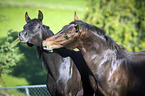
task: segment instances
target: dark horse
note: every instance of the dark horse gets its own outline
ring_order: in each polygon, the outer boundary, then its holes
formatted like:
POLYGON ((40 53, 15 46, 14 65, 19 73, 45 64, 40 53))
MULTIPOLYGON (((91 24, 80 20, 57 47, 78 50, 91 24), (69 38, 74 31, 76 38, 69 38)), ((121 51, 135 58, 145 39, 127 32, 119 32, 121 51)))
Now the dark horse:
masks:
POLYGON ((42 25, 43 13, 40 11, 39 10, 38 19, 30 19, 26 11, 25 18, 25 19, 27 23, 24 27, 24 30, 19 33, 18 35, 22 43, 27 43, 29 47, 35 45, 37 48, 37 52, 39 53, 39 57, 41 57, 46 67, 47 71, 47 87, 49 91, 52 96, 78 96, 84 94, 80 91, 82 91, 82 87, 81 78, 80 74, 77 68, 71 58, 69 57, 64 58, 59 55, 60 54, 54 53, 50 53, 43 50, 42 50, 41 46, 41 42, 45 39, 53 35, 54 35, 48 26, 42 25))
POLYGON ((103 30, 93 25, 87 24, 87 23, 80 20, 79 21, 76 15, 75 16, 75 21, 72 22, 68 25, 64 26, 60 32, 53 36, 47 39, 43 43, 44 48, 48 50, 52 50, 52 49, 64 47, 70 49, 79 48, 79 49, 83 55, 89 67, 92 71, 99 83, 99 86, 101 90, 105 95, 106 96, 145 96, 145 52, 141 52, 135 53, 127 51, 125 48, 118 44, 108 36, 106 34, 103 30))

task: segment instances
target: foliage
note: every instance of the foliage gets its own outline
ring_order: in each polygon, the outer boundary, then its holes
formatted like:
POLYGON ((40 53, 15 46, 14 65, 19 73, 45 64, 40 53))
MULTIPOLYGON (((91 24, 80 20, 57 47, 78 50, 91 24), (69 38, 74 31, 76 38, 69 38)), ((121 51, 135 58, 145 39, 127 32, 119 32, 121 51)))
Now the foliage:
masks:
POLYGON ((145 12, 144 14, 145 6, 145 1, 141 0, 88 0, 89 3, 87 8, 86 9, 87 12, 85 16, 85 19, 88 23, 93 24, 104 29, 106 32, 106 33, 110 35, 113 39, 118 41, 118 43, 124 46, 130 51, 138 51, 143 50, 143 46, 145 50, 145 43, 143 42, 144 40, 145 33, 143 33, 145 30, 145 12))
POLYGON ((19 42, 17 38, 14 42, 13 40, 14 38, 10 35, 12 35, 12 31, 11 29, 8 33, 7 39, 6 40, 0 47, 0 75, 2 73, 6 73, 10 72, 10 69, 13 65, 14 67, 19 60, 20 60, 21 55, 22 54, 18 53, 18 47, 14 46, 19 42))

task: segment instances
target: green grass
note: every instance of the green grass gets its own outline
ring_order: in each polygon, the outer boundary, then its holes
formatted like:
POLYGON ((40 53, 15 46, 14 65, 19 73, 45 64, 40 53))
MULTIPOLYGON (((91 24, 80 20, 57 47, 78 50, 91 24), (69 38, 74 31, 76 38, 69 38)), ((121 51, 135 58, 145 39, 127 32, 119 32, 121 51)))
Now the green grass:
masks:
MULTIPOLYGON (((0 78, 0 86, 3 87, 7 87, 5 86, 9 87, 8 86, 12 87, 24 85, 29 85, 25 78, 20 78, 16 77, 6 74, 2 74, 2 76, 0 78)), ((10 90, 5 89, 1 89, 0 92, 0 93, 4 94, 8 94, 6 95, 11 94, 12 96, 12 93, 16 93, 18 95, 19 93, 19 96, 25 96, 25 94, 16 89, 8 89, 10 90)))
MULTIPOLYGON (((21 5, 28 5, 32 4, 37 5, 37 4, 42 5, 43 4, 44 6, 44 4, 48 6, 48 7, 55 6, 55 7, 59 7, 62 6, 60 7, 65 6, 63 7, 69 6, 75 8, 85 8, 87 4, 86 0, 1 0, 0 3, 8 5, 17 5, 21 3, 21 5)), ((32 7, 34 7, 33 5, 32 7)))
POLYGON ((6 74, 2 74, 1 78, 0 79, 0 84, 2 87, 9 86, 17 86, 24 85, 28 85, 28 83, 25 78, 20 78, 16 77, 6 74), (6 81, 8 82, 5 82, 6 81))

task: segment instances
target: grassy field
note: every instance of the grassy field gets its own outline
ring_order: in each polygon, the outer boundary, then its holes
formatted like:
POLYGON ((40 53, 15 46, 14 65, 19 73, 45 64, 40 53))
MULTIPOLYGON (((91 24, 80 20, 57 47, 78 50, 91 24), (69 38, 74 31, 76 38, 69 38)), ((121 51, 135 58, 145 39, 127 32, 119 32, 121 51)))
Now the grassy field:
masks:
POLYGON ((16 77, 6 74, 2 74, 2 78, 0 78, 0 82, 4 82, 2 83, 0 83, 2 87, 3 86, 10 86, 8 85, 14 86, 27 85, 28 85, 28 83, 25 78, 20 78, 16 77), (10 78, 9 79, 9 80, 6 79, 10 78), (7 80, 7 82, 4 81, 7 80), (21 81, 21 82, 20 83, 20 81, 21 81))
MULTIPOLYGON (((74 12, 76 11, 78 15, 79 19, 83 19, 83 17, 85 13, 85 8, 87 4, 87 1, 83 0, 0 0, 0 40, 6 37, 7 35, 8 30, 12 29, 14 31, 19 32, 23 30, 23 26, 26 24, 25 19, 25 12, 29 12, 28 13, 31 18, 37 18, 38 14, 38 10, 40 10, 43 12, 44 20, 43 18, 43 23, 44 25, 48 25, 54 33, 57 33, 62 27, 63 26, 74 20, 74 12)), ((29 48, 23 44, 19 44, 20 52, 24 54, 22 60, 14 67, 12 72, 9 74, 4 74, 0 77, 4 80, 0 80, 0 85, 3 86, 17 86, 33 84, 41 84, 42 82, 45 83, 46 79, 46 72, 44 68, 42 68, 41 61, 37 59, 35 48, 29 48), (4 81, 5 83, 2 82, 4 81)))
POLYGON ((0 12, 0 31, 1 33, 0 38, 5 37, 8 30, 13 29, 14 31, 18 31, 18 32, 22 30, 25 23, 25 17, 24 19, 25 12, 29 12, 28 13, 31 18, 37 18, 38 12, 38 10, 41 10, 43 13, 44 17, 43 24, 48 25, 50 26, 51 30, 55 33, 59 31, 62 27, 63 25, 67 24, 71 21, 73 20, 74 12, 75 11, 77 12, 80 19, 82 19, 84 14, 85 4, 86 6, 86 1, 84 0, 76 1, 78 0, 67 0, 69 1, 61 0, 47 0, 47 2, 44 0, 40 0, 43 2, 39 3, 41 1, 39 0, 30 0, 29 2, 25 0, 21 0, 21 2, 17 0, 13 0, 13 2, 10 1, 12 0, 4 0, 1 1, 0 12), (82 7, 79 6, 81 3, 82 7), (48 3, 48 7, 47 5, 48 3))

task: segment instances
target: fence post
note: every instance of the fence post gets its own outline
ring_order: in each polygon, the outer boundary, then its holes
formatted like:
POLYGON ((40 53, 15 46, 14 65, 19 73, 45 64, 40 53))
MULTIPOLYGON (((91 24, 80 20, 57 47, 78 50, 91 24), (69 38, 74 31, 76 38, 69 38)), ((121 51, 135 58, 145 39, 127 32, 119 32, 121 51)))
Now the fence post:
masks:
POLYGON ((25 88, 27 96, 30 96, 28 87, 25 88))

